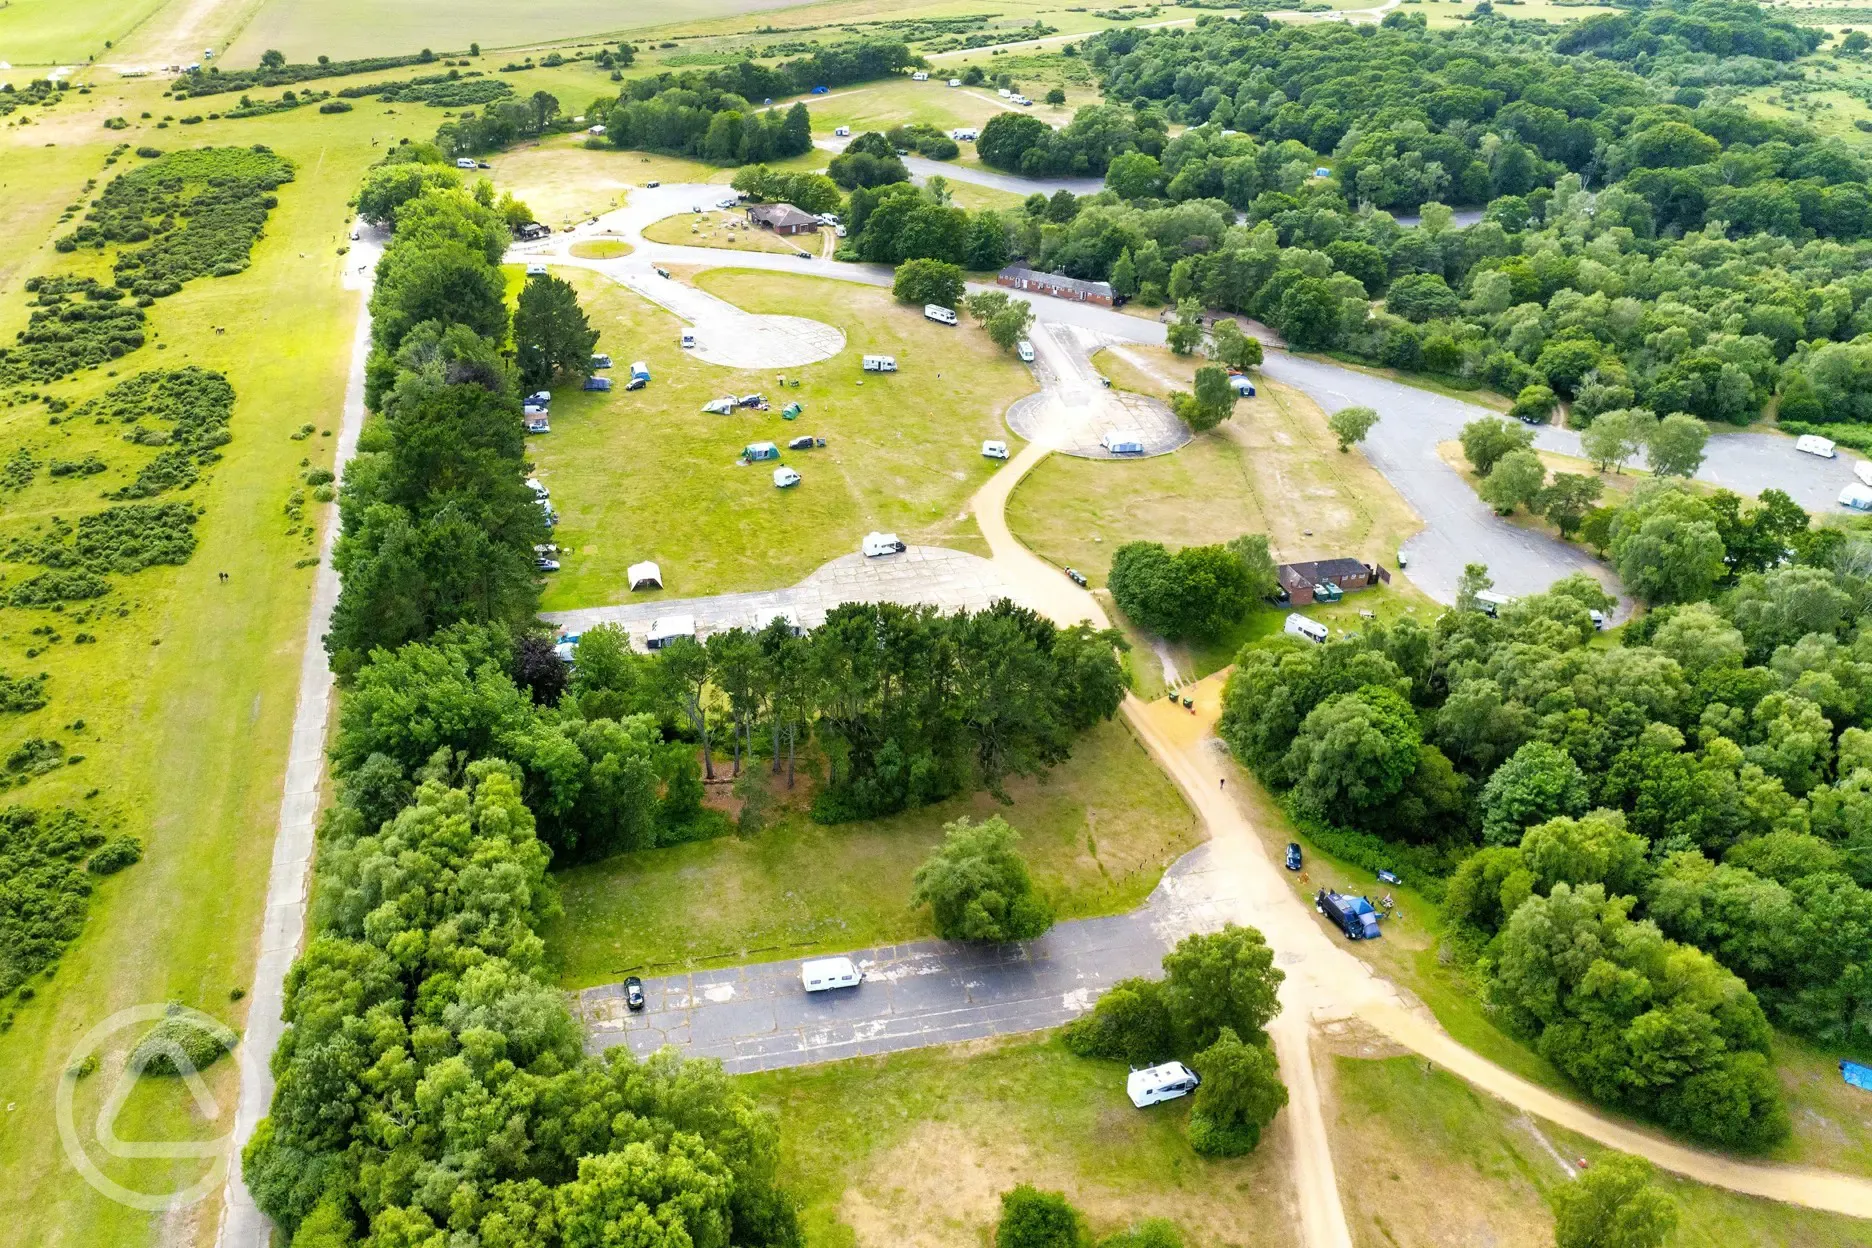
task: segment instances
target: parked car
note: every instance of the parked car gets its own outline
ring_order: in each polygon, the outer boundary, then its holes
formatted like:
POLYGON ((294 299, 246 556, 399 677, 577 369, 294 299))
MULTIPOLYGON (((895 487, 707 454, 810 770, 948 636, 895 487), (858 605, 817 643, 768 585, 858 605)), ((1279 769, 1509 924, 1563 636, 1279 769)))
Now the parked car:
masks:
POLYGON ((786 447, 791 450, 806 450, 825 447, 826 443, 824 438, 807 435, 802 435, 789 440, 786 447))
POLYGON ((660 180, 650 180, 645 183, 646 189, 654 189, 660 187, 660 180))
POLYGON ((559 560, 546 556, 538 556, 535 561, 537 569, 542 572, 558 572, 561 566, 559 560))
POLYGON ((642 1011, 645 1006, 645 997, 641 979, 635 975, 627 977, 624 984, 626 1004, 629 1010, 635 1012, 642 1011))
POLYGON ((1289 842, 1286 848, 1285 857, 1285 868, 1291 871, 1297 871, 1301 869, 1303 860, 1301 846, 1296 842, 1289 842))
POLYGON ((626 391, 634 391, 644 388, 648 383, 649 378, 641 376, 632 376, 625 387, 626 391))
POLYGON ((1065 568, 1065 573, 1071 581, 1080 587, 1085 588, 1089 587, 1089 582, 1086 575, 1069 566, 1065 568))

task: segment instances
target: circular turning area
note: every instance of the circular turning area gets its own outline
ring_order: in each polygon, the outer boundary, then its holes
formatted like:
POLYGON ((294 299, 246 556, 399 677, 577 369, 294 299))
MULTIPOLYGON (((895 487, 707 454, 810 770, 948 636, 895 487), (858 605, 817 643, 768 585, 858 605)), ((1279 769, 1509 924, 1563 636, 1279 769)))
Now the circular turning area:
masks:
POLYGON ((844 350, 847 336, 834 326, 806 318, 790 316, 749 314, 718 300, 719 309, 685 309, 700 315, 693 315, 694 356, 707 362, 736 369, 761 369, 797 367, 827 359, 844 350))
POLYGON ((1040 442, 1060 453, 1083 458, 1123 460, 1148 458, 1176 451, 1189 442, 1194 435, 1164 402, 1151 397, 1123 391, 1058 391, 1049 389, 1025 397, 1012 404, 1005 415, 1008 426, 1023 439, 1040 442))

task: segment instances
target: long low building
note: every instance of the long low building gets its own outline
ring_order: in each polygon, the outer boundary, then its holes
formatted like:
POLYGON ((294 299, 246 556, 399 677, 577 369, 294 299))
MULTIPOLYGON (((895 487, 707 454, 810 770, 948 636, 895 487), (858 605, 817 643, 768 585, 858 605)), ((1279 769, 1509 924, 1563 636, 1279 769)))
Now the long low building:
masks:
POLYGON ((787 203, 751 205, 746 211, 750 223, 783 235, 792 235, 817 231, 822 224, 819 218, 787 203))
POLYGON ((1376 582, 1390 583, 1390 572, 1382 566, 1367 564, 1355 558, 1336 558, 1326 560, 1281 564, 1276 567, 1277 578, 1284 594, 1291 605, 1307 605, 1317 601, 1334 601, 1344 593, 1361 590, 1376 582))
POLYGON ((1036 293, 1081 302, 1110 306, 1114 305, 1115 293, 1110 283, 1079 279, 1057 274, 1045 273, 1018 266, 1010 266, 997 273, 997 283, 1002 286, 1031 293, 1036 293))

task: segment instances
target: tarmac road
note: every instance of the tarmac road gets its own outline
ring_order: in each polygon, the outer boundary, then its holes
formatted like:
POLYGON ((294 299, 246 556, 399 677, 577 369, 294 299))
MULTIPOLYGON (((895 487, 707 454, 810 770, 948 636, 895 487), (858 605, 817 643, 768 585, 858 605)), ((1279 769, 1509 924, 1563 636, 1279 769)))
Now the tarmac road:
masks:
POLYGON ((590 1052, 626 1045, 640 1057, 673 1043, 690 1055, 719 1058, 730 1073, 743 1073, 1056 1027, 1084 1013, 1104 990, 1123 977, 1158 975, 1162 956, 1186 934, 1219 929, 1233 913, 1230 874, 1211 871, 1209 848, 1200 845, 1172 866, 1144 906, 1130 914, 1062 923, 1036 941, 985 947, 933 940, 850 952, 864 976, 859 987, 807 994, 802 987, 797 959, 645 979, 646 1009, 635 1014, 626 1009, 621 982, 584 990, 576 997, 590 1052))

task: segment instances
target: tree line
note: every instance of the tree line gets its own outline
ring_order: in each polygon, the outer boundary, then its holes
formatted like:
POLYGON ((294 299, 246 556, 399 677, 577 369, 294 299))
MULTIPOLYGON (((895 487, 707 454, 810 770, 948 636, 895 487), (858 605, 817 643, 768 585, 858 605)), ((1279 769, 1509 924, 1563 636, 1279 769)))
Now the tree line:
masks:
POLYGON ((1487 570, 1469 569, 1455 608, 1427 627, 1407 619, 1309 647, 1278 639, 1245 647, 1225 691, 1221 734, 1328 847, 1369 868, 1402 867, 1473 936, 1458 942, 1503 1019, 1593 1096, 1719 1143, 1759 1147, 1788 1130, 1767 1055, 1772 1023, 1832 1045, 1865 1045, 1872 934, 1872 822, 1859 814, 1872 789, 1871 676, 1872 567, 1863 538, 1811 527, 1798 506, 1771 491, 1753 508, 1726 492, 1707 498, 1661 481, 1609 512, 1611 558, 1654 609, 1627 626, 1619 647, 1590 645, 1610 597, 1580 575, 1487 614, 1477 609, 1487 570))

